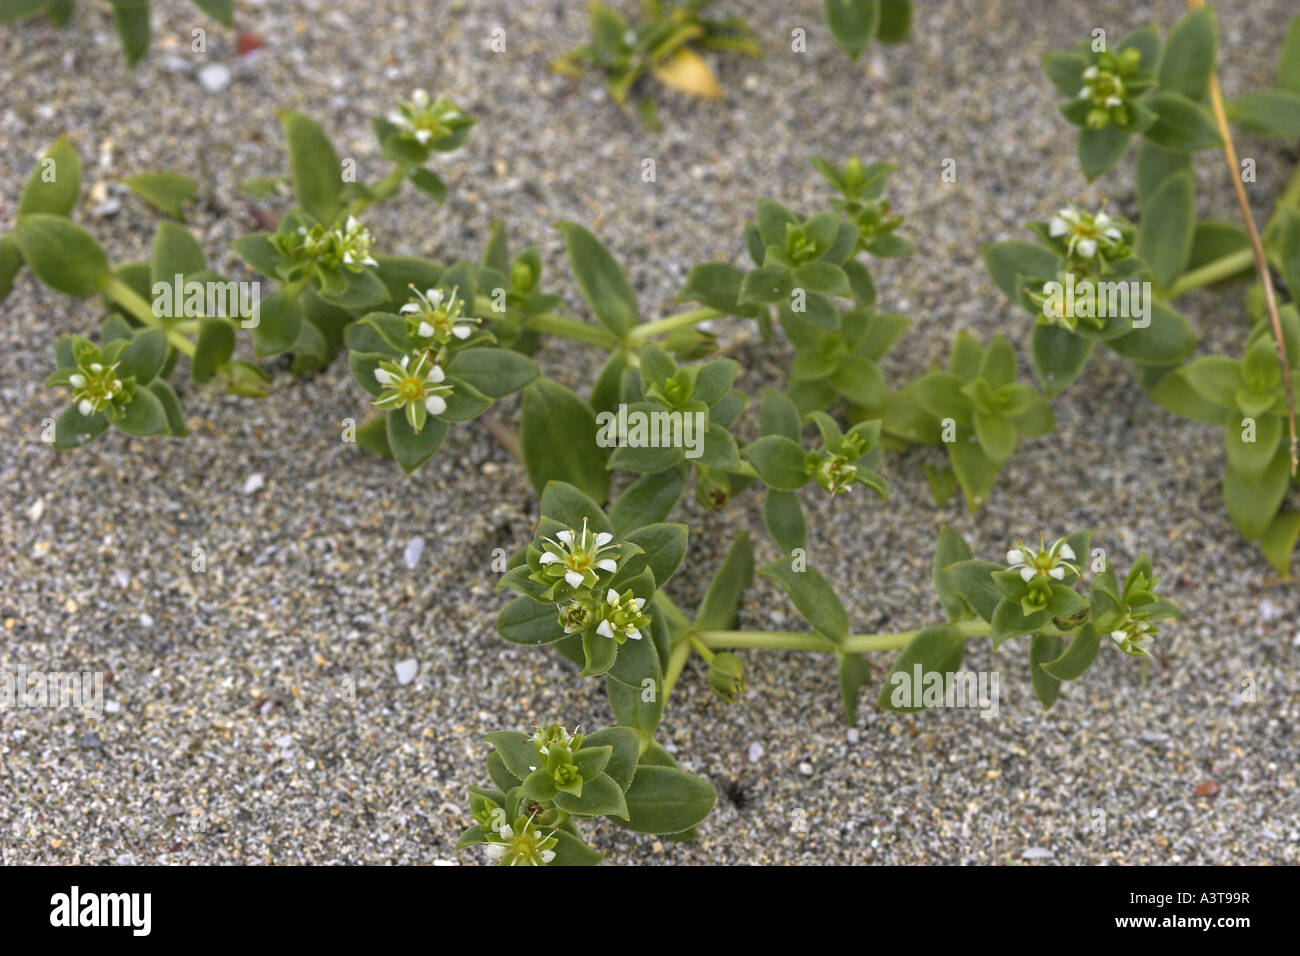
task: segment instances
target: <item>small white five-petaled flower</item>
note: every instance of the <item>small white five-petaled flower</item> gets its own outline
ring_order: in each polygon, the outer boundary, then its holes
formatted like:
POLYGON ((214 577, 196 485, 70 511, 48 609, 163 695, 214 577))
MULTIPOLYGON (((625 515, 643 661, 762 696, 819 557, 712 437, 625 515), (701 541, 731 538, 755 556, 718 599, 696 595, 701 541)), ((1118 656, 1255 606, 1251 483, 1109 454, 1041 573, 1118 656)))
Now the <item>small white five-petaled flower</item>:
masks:
POLYGON ((1084 259, 1093 259, 1100 249, 1103 253, 1112 251, 1123 244, 1123 234, 1113 218, 1103 211, 1091 214, 1070 206, 1058 211, 1048 223, 1049 235, 1054 238, 1068 236, 1067 253, 1071 256, 1077 255, 1084 259))
POLYGON ((457 289, 453 288, 449 294, 439 289, 429 289, 422 293, 412 285, 416 298, 402 306, 399 311, 403 314, 416 317, 415 336, 420 339, 433 339, 440 343, 446 343, 451 336, 461 340, 467 339, 472 333, 475 319, 462 315, 463 301, 458 298, 457 289))
POLYGON ((451 131, 458 124, 463 125, 464 115, 452 102, 446 99, 433 100, 425 89, 418 88, 413 91, 411 100, 399 104, 397 109, 387 116, 387 121, 395 126, 403 137, 414 140, 422 146, 428 145, 434 137, 451 131))
POLYGON ((610 557, 601 557, 602 553, 612 550, 618 546, 613 544, 613 535, 607 532, 590 533, 585 519, 580 533, 567 529, 557 532, 554 539, 544 539, 543 544, 544 549, 538 560, 544 568, 558 563, 564 570, 563 576, 569 587, 576 589, 594 584, 596 571, 611 572, 617 571, 617 562, 610 557))
POLYGON ((123 397, 123 385, 116 373, 119 362, 107 368, 98 361, 85 366, 78 366, 78 371, 70 375, 67 380, 73 391, 73 400, 76 404, 79 412, 84 416, 89 416, 98 412, 123 397))
POLYGON ((1008 551, 1006 557, 1010 570, 1017 570, 1022 580, 1027 583, 1038 577, 1043 577, 1058 581, 1062 581, 1070 570, 1078 575, 1078 568, 1072 562, 1078 560, 1075 552, 1064 538, 1058 538, 1048 547, 1043 546, 1040 539, 1040 548, 1036 551, 1022 544, 1008 551))
POLYGON ((422 428, 428 415, 440 415, 447 410, 446 396, 451 394, 453 387, 445 383, 446 375, 442 367, 431 361, 427 353, 419 353, 412 365, 412 356, 406 355, 395 361, 384 361, 374 371, 375 380, 383 387, 379 396, 373 403, 376 407, 388 409, 403 408, 413 430, 418 433, 422 428))

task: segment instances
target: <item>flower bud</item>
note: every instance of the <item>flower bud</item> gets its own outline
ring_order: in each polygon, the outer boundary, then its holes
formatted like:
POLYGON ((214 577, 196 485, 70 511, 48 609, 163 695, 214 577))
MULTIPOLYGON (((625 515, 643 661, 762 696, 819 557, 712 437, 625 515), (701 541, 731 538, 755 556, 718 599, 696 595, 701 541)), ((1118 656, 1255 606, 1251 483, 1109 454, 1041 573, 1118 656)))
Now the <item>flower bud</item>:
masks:
POLYGON ((232 361, 223 370, 224 380, 226 391, 230 394, 242 397, 257 398, 266 398, 269 378, 258 366, 242 361, 232 361))
POLYGON ((728 502, 730 498, 730 481, 726 473, 715 471, 701 466, 698 471, 695 489, 695 496, 698 503, 707 510, 713 512, 720 511, 728 502))
POLYGON ((694 327, 672 331, 664 342, 664 348, 679 361, 687 362, 703 358, 711 354, 716 350, 717 336, 711 332, 694 327))
POLYGON ((715 654, 709 664, 709 685, 714 694, 726 703, 734 703, 745 689, 743 662, 734 654, 724 652, 715 654))
POLYGON ((530 263, 521 258, 516 260, 511 267, 510 274, 510 282, 514 291, 522 294, 526 294, 532 291, 536 285, 539 277, 530 263))

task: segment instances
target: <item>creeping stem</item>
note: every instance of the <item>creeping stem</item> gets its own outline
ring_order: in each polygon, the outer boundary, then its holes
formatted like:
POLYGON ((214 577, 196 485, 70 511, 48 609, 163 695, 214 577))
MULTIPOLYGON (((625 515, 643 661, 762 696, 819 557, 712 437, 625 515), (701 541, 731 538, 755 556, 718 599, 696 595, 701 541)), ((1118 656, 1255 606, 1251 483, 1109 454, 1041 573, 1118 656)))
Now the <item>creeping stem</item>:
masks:
POLYGON ((618 345, 618 337, 603 326, 594 325, 568 316, 547 313, 542 315, 532 316, 525 320, 525 327, 535 331, 611 350, 618 345))
POLYGON ((363 211, 374 203, 388 198, 399 189, 410 167, 405 164, 398 164, 389 174, 375 184, 370 190, 370 195, 359 197, 352 202, 349 211, 354 215, 363 211))
POLYGON ((152 307, 120 278, 112 277, 104 285, 103 292, 117 304, 129 312, 147 326, 160 329, 164 332, 170 344, 184 354, 192 358, 195 353, 195 345, 178 330, 169 326, 154 314, 152 307))
MULTIPOLYGON (((849 635, 840 645, 818 634, 810 632, 711 631, 694 632, 693 637, 709 648, 763 648, 823 652, 862 653, 903 649, 920 631, 908 631, 849 635)), ((990 624, 982 620, 956 622, 950 625, 964 640, 991 634, 990 624)))
POLYGON ((1253 264, 1253 250, 1246 248, 1234 252, 1205 264, 1180 276, 1169 289, 1169 297, 1174 298, 1193 290, 1228 278, 1253 264))
POLYGON ((682 328, 689 327, 711 319, 723 317, 725 313, 709 307, 701 307, 636 326, 626 335, 629 346, 636 347, 654 337, 682 328))
MULTIPOLYGON (((825 653, 865 653, 902 650, 922 631, 916 630, 848 635, 841 644, 814 632, 722 630, 695 631, 686 617, 663 591, 655 595, 656 608, 667 617, 674 641, 664 678, 663 691, 665 698, 669 696, 693 650, 708 662, 716 649, 773 649, 825 653)), ((992 634, 989 622, 978 619, 954 622, 949 625, 962 638, 967 640, 992 634)), ((1050 624, 1039 633, 1060 636, 1068 634, 1050 624)))
POLYGON ((663 695, 666 701, 674 687, 686 662, 690 655, 692 649, 690 641, 682 640, 672 648, 663 682, 663 695))
POLYGON ((527 328, 540 332, 600 347, 612 351, 622 344, 631 354, 648 340, 676 329, 695 325, 701 322, 722 316, 722 312, 709 308, 699 308, 633 327, 622 339, 606 328, 562 315, 550 313, 529 317, 525 323, 527 328))
MULTIPOLYGON (((1254 249, 1248 246, 1208 262, 1180 276, 1168 290, 1168 296, 1172 299, 1191 291, 1229 278, 1250 267, 1254 262, 1254 249)), ((1277 202, 1273 213, 1265 227, 1264 234, 1268 234, 1282 214, 1283 207, 1300 208, 1300 165, 1293 172, 1290 180, 1277 202)))

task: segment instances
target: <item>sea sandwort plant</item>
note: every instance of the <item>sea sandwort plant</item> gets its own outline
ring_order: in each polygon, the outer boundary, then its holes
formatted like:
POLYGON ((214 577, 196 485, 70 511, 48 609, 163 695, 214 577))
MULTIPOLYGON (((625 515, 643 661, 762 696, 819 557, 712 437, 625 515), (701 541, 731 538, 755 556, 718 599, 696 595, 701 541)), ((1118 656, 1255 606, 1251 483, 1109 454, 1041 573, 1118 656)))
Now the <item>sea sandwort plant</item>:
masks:
MULTIPOLYGON (((514 254, 500 225, 478 258, 446 263, 389 254, 364 223, 373 203, 396 200, 406 183, 438 202, 447 190, 430 163, 465 142, 474 122, 453 103, 417 90, 373 126, 391 171, 373 184, 349 178, 323 129, 301 113, 282 111, 294 201, 273 230, 240 237, 233 248, 272 291, 254 298, 209 270, 198 244, 178 222, 160 224, 151 261, 112 266, 93 236, 71 221, 80 185, 78 158, 66 139, 52 145, 27 182, 12 231, 0 238, 0 294, 24 265, 51 290, 101 301, 106 315, 96 337, 60 336, 50 383, 69 399, 50 437, 57 448, 75 448, 113 427, 132 436, 185 434, 184 416, 170 378, 186 359, 194 385, 263 396, 268 378, 256 363, 233 357, 243 332, 256 359, 290 354, 295 372, 318 370, 343 350, 358 386, 358 443, 411 473, 438 452, 450 427, 478 419, 521 463, 541 501, 535 536, 511 555, 499 586, 515 593, 496 621, 505 641, 553 649, 603 685, 616 726, 594 732, 559 724, 489 734, 488 785, 470 793, 470 826, 460 842, 507 864, 591 864, 601 859, 579 830, 583 819, 602 818, 635 831, 689 838, 714 805, 715 792, 656 741, 671 693, 693 655, 702 659, 713 694, 729 703, 744 696, 744 648, 781 648, 834 655, 846 718, 854 720, 871 652, 896 654, 875 706, 888 710, 924 709, 924 694, 898 702, 892 676, 953 674, 973 638, 1024 646, 1032 689, 1047 708, 1109 648, 1128 657, 1147 657, 1176 606, 1160 594, 1152 562, 1143 554, 1121 575, 1083 529, 1028 536, 980 557, 951 529, 936 541, 931 582, 947 619, 891 633, 855 632, 834 585, 811 564, 802 498, 816 493, 888 502, 885 454, 919 444, 944 445, 951 468, 929 472, 940 500, 960 489, 973 512, 995 492, 998 473, 1023 442, 1052 432, 1052 405, 1082 373, 1098 341, 1133 364, 1141 384, 1160 406, 1223 429, 1226 455, 1225 499, 1232 519, 1285 572, 1300 523, 1281 503, 1292 477, 1290 372, 1300 357, 1300 322, 1293 299, 1300 282, 1300 188, 1293 179, 1257 244, 1252 226, 1196 221, 1190 169, 1195 152, 1231 146, 1227 116, 1258 132, 1300 136, 1300 20, 1286 31, 1277 89, 1223 106, 1213 74, 1214 17, 1198 7, 1161 39, 1155 28, 1046 57, 1045 67, 1076 127, 1085 176, 1102 176, 1137 139, 1137 217, 1062 201, 1029 228, 1035 241, 996 242, 983 250, 993 283, 1033 318, 1030 362, 1040 390, 1023 378, 1010 340, 956 334, 945 365, 891 388, 877 363, 908 332, 908 318, 881 308, 871 261, 913 253, 887 191, 892 167, 880 161, 811 159, 828 186, 824 207, 803 212, 760 198, 738 241, 750 263, 699 262, 681 290, 684 312, 647 318, 617 258, 582 224, 558 223, 570 270, 591 322, 547 290, 536 245, 514 254), (671 518, 688 489, 705 509, 724 509, 749 492, 761 496, 764 528, 782 556, 758 568, 748 532, 731 542, 695 608, 682 608, 666 589, 686 558, 689 529, 671 518), (1254 321, 1240 358, 1195 355, 1196 334, 1171 302, 1184 292, 1248 274, 1262 254, 1266 266, 1242 309, 1254 321), (792 350, 788 386, 750 399, 737 361, 717 354, 716 323, 729 317, 752 323, 765 343, 792 350), (545 375, 532 358, 545 335, 566 339, 604 352, 601 370, 584 396, 545 375), (743 596, 756 574, 776 584, 809 627, 793 633, 740 629, 743 596), (520 392, 518 434, 485 412, 520 392), (230 289, 221 302, 181 294, 188 283, 230 289), (1268 266, 1293 297, 1279 305, 1268 266)), ((249 185, 267 198, 280 194, 275 181, 249 185)))
POLYGON ((1287 575, 1300 531, 1300 512, 1284 505, 1288 489, 1297 483, 1297 442, 1293 380, 1300 366, 1300 169, 1293 172, 1262 232, 1257 231, 1246 200, 1246 188, 1255 183, 1255 160, 1237 158, 1229 121, 1256 134, 1293 140, 1300 137, 1300 17, 1288 24, 1278 62, 1276 90, 1247 94, 1225 104, 1215 74, 1217 27, 1212 9, 1196 3, 1163 40, 1155 27, 1145 27, 1109 46, 1100 26, 1073 51, 1052 51, 1042 60, 1046 74, 1062 96, 1061 115, 1076 127, 1079 163, 1088 181, 1104 175, 1130 147, 1135 147, 1134 222, 1106 209, 1083 209, 1064 201, 1048 220, 1028 223, 1037 240, 992 243, 982 250, 990 275, 1006 297, 1036 317, 1031 336, 1031 361, 1046 395, 1057 396, 1082 374, 1098 342, 1131 362, 1140 385, 1155 403, 1176 415, 1221 428, 1224 457, 1223 497, 1229 517, 1246 538, 1256 542, 1278 574, 1287 575), (1236 310, 1250 323, 1240 357, 1196 354, 1198 336, 1173 303, 1191 291, 1256 276, 1236 310), (1197 217, 1193 164, 1198 153, 1223 150, 1245 225, 1197 217))

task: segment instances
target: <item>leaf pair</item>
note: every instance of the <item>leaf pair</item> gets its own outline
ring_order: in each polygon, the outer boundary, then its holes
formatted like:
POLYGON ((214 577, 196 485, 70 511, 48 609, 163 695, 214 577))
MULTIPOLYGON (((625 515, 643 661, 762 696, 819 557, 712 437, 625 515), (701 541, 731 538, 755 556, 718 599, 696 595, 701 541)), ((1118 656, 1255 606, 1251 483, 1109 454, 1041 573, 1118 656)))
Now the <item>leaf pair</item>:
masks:
POLYGON ((964 329, 955 339, 948 371, 931 370, 891 398, 883 423, 895 434, 909 441, 943 442, 972 513, 986 500, 993 487, 998 470, 1016 449, 1021 438, 1040 436, 1050 431, 1055 423, 1048 402, 1026 385, 1016 382, 1017 365, 1014 350, 1008 341, 999 335, 985 349, 964 329))

